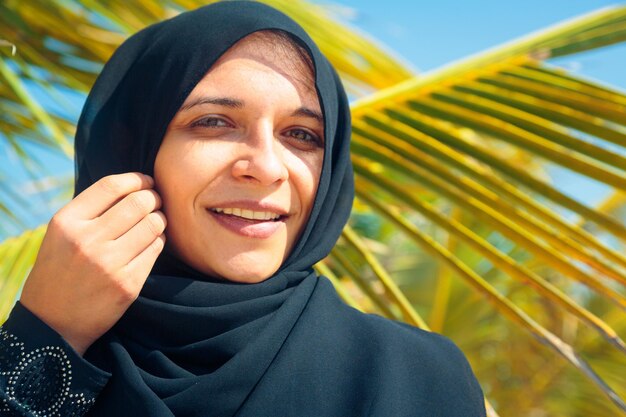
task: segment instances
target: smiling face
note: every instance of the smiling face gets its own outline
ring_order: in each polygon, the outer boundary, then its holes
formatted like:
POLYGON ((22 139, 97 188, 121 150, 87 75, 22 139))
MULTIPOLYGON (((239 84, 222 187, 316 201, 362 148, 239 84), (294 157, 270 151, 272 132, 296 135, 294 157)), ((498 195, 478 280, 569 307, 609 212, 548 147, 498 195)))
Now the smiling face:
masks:
POLYGON ((292 250, 309 217, 318 185, 324 154, 324 124, 311 70, 291 45, 277 45, 269 43, 266 35, 257 33, 244 38, 227 51, 195 87, 170 123, 156 158, 154 172, 156 187, 163 200, 163 209, 168 221, 166 232, 169 249, 185 263, 208 275, 233 281, 251 283, 262 281, 273 275, 292 250))

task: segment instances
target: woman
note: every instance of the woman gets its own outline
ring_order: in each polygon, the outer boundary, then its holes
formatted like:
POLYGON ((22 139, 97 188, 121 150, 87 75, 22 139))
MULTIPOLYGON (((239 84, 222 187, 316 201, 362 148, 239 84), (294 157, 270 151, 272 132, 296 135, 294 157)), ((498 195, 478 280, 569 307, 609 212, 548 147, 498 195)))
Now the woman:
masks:
POLYGON ((76 198, 54 216, 21 297, 0 335, 3 411, 17 415, 108 416, 484 416, 482 393, 462 353, 443 337, 349 308, 340 301, 328 279, 316 276, 311 266, 329 253, 349 216, 353 197, 353 176, 349 156, 349 110, 346 96, 334 70, 302 29, 280 12, 253 2, 225 2, 201 8, 147 28, 125 41, 104 68, 85 105, 76 134, 76 198))

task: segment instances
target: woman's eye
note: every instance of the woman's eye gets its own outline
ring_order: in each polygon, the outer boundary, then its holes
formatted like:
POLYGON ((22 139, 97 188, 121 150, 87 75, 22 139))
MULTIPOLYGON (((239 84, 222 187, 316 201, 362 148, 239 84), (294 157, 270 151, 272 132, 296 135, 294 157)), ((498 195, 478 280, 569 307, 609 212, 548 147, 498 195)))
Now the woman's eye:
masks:
POLYGON ((299 141, 312 144, 316 144, 318 146, 323 146, 322 140, 316 135, 306 130, 302 129, 292 129, 287 132, 287 135, 299 141))
POLYGON ((196 121, 191 124, 191 127, 201 126, 202 127, 216 128, 221 127, 227 127, 231 125, 221 118, 215 117, 206 117, 196 121))

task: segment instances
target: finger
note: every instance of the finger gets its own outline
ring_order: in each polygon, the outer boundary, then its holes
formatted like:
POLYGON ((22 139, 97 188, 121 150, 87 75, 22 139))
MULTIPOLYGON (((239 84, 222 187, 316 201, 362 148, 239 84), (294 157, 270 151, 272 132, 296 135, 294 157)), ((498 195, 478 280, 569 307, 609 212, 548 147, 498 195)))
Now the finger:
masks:
POLYGON ((119 201, 127 195, 133 192, 145 189, 149 189, 154 186, 154 182, 152 178, 139 172, 131 172, 120 174, 110 175, 99 180, 86 189, 73 199, 63 210, 70 217, 87 220, 96 218, 100 216, 119 201))
POLYGON ((108 240, 112 240, 117 239, 123 235, 140 222, 150 213, 161 207, 161 200, 158 194, 153 189, 143 189, 145 190, 136 191, 126 196, 98 218, 95 220, 96 226, 101 232, 100 236, 108 240))
POLYGON ((134 278, 134 284, 138 286, 138 287, 143 286, 155 262, 165 245, 165 233, 159 236, 147 247, 126 265, 126 269, 128 272, 127 276, 134 278))
POLYGON ((167 222, 164 214, 160 211, 156 211, 147 215, 138 223, 116 240, 116 251, 121 254, 126 258, 123 264, 126 264, 144 251, 159 236, 164 232, 167 222))

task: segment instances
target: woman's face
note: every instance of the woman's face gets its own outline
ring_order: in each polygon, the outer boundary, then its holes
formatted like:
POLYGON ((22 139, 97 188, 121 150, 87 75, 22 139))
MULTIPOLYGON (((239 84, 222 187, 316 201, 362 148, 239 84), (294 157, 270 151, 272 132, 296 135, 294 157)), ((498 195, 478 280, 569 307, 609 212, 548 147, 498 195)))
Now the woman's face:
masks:
POLYGON ((203 273, 233 281, 250 283, 263 281, 276 271, 289 254, 307 222, 317 189, 323 160, 324 127, 320 106, 309 69, 292 56, 252 35, 239 42, 224 54, 192 91, 171 122, 158 152, 155 164, 156 187, 163 200, 163 209, 168 221, 166 232, 169 247, 183 261, 203 273))

